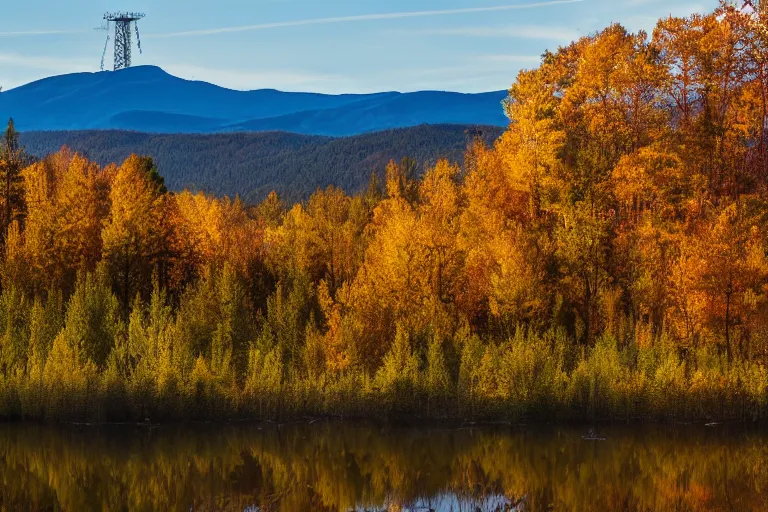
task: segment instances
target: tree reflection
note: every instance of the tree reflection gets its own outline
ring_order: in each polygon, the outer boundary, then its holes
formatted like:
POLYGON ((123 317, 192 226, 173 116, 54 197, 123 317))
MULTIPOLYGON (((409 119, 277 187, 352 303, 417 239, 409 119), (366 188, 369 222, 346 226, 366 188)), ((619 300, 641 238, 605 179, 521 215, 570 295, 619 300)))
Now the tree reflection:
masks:
POLYGON ((603 443, 583 440, 579 429, 526 428, 492 429, 381 428, 368 425, 333 423, 278 426, 213 426, 142 428, 5 425, 0 430, 0 510, 131 511, 179 510, 215 511, 396 511, 413 510, 626 511, 755 511, 768 509, 768 443, 765 434, 699 427, 607 428, 600 432, 608 438, 603 443))

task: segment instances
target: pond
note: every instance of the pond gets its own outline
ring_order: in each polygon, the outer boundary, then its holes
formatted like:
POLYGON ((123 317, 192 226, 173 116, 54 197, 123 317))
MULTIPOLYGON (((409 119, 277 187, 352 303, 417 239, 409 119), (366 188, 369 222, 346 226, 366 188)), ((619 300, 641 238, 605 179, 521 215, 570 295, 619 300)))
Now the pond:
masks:
POLYGON ((47 426, 21 423, 0 425, 0 510, 131 511, 426 511, 755 511, 768 510, 768 433, 765 429, 718 425, 679 425, 571 427, 542 426, 468 427, 400 427, 333 421, 320 421, 291 424, 191 424, 167 426, 47 426))

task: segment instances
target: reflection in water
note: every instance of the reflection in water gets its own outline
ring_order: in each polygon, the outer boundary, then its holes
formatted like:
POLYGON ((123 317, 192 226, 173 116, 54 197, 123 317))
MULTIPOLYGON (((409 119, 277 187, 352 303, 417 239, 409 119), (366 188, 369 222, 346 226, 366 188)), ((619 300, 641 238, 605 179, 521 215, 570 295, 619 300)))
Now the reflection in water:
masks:
POLYGON ((497 429, 380 428, 367 425, 328 422, 277 426, 188 425, 175 427, 50 427, 21 424, 0 425, 0 510, 121 510, 281 511, 416 510, 458 511, 495 510, 542 511, 768 511, 768 433, 693 426, 635 429, 614 427, 597 429, 605 441, 582 440, 587 429, 536 427, 497 429))

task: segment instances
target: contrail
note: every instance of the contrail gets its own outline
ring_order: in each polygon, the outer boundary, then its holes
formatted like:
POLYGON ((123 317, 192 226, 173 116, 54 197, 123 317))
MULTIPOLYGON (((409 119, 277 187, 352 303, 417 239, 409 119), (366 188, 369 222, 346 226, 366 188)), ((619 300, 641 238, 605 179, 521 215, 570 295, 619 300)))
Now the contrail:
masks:
POLYGON ((60 35, 79 34, 90 33, 90 31, 82 30, 36 30, 32 31, 20 31, 0 32, 0 37, 20 37, 29 36, 52 35, 60 35))
POLYGON ((338 17, 322 18, 266 23, 253 25, 184 31, 161 34, 147 34, 147 37, 162 38, 192 36, 201 36, 263 30, 268 29, 290 27, 366 21, 438 16, 493 12, 527 9, 582 2, 586 0, 551 0, 539 2, 523 4, 441 10, 419 11, 374 14, 338 17))

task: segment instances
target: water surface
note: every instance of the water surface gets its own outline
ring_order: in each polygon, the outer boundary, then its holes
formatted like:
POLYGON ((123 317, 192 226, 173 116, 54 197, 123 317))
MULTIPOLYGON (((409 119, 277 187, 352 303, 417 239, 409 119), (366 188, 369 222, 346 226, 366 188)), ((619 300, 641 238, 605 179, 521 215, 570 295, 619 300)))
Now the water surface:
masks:
POLYGON ((200 424, 155 427, 0 425, 0 510, 129 511, 193 510, 198 511, 464 511, 757 511, 768 510, 768 434, 764 429, 712 426, 599 427, 595 433, 605 441, 584 440, 588 428, 526 426, 495 428, 400 428, 337 422, 318 422, 283 425, 228 425, 200 424))

